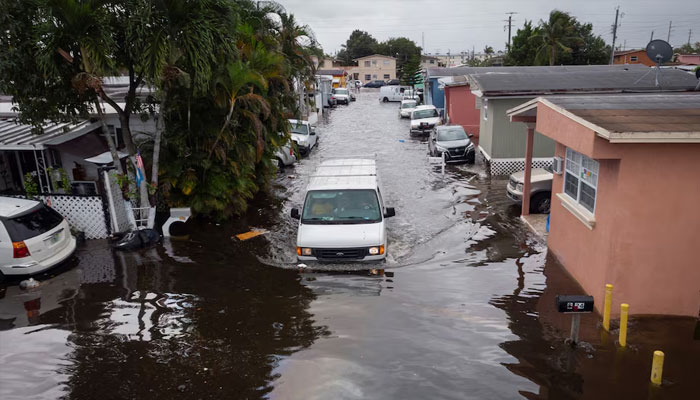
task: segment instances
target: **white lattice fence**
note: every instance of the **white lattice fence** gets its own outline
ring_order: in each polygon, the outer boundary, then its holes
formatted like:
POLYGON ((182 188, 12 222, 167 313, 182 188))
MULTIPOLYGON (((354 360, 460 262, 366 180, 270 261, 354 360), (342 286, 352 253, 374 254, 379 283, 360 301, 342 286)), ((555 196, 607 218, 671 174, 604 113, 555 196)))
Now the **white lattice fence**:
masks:
POLYGON ((64 216, 72 228, 85 233, 86 239, 103 239, 108 237, 108 233, 107 229, 102 201, 100 196, 49 195, 41 195, 40 197, 43 202, 51 207, 64 216))
MULTIPOLYGON (((525 168, 525 159, 497 159, 493 158, 488 162, 490 173, 493 175, 509 175, 515 172, 523 171, 525 168)), ((551 167, 552 163, 552 158, 533 158, 532 163, 532 168, 542 168, 551 167)))

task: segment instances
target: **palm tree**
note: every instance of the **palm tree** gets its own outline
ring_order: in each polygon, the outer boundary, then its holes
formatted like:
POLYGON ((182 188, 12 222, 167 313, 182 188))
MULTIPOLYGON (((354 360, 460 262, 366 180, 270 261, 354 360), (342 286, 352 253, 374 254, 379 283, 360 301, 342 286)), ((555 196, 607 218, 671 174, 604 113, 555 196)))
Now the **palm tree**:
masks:
POLYGON ((575 26, 572 17, 567 13, 558 10, 554 10, 550 13, 548 21, 540 20, 539 26, 530 38, 536 44, 538 44, 535 61, 541 65, 548 61, 551 66, 555 65, 558 52, 570 53, 572 50, 569 46, 573 41, 581 39, 575 36, 575 26))

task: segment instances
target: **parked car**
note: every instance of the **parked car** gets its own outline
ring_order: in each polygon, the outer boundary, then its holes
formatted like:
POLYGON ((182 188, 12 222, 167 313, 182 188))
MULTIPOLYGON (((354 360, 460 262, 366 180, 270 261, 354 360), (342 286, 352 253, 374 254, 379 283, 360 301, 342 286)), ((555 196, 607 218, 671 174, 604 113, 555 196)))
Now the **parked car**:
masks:
POLYGON ((391 79, 386 82, 386 85, 400 85, 400 80, 398 79, 391 79))
POLYGON ((4 197, 0 197, 0 281, 9 276, 33 275, 42 272, 63 262, 73 254, 76 248, 76 239, 72 236, 68 222, 58 212, 38 201, 4 197))
POLYGON ((322 162, 308 185, 302 209, 292 208, 291 217, 299 220, 296 251, 299 261, 380 261, 385 259, 387 251, 386 219, 395 215, 394 208, 385 207, 382 196, 375 161, 368 159, 335 159, 322 162))
POLYGON ((378 99, 383 102, 397 101, 400 102, 403 98, 403 93, 410 87, 404 86, 382 86, 379 92, 378 99))
POLYGON ((475 159, 475 149, 473 144, 470 139, 473 135, 466 133, 461 125, 445 125, 436 127, 430 134, 429 149, 431 156, 438 157, 444 156, 446 162, 463 162, 474 163, 475 159))
POLYGON ((423 105, 421 106, 417 106, 411 114, 411 119, 409 131, 410 134, 423 134, 428 133, 441 123, 440 120, 439 114, 435 106, 431 105, 423 105))
POLYGON ((362 87, 369 88, 379 88, 385 86, 386 84, 384 81, 380 80, 374 80, 364 84, 364 86, 362 87))
MULTIPOLYGON (((550 209, 553 174, 550 169, 542 168, 531 168, 530 207, 530 213, 549 213, 550 209)), ((507 196, 513 201, 519 204, 522 202, 524 179, 524 170, 510 175, 507 187, 507 196)))
POLYGON ((275 158, 278 164, 278 168, 282 169, 286 166, 293 165, 297 160, 297 158, 291 143, 289 143, 280 147, 275 154, 275 158))
POLYGON ((295 142, 299 150, 300 155, 304 156, 310 153, 311 149, 317 145, 318 139, 315 129, 308 121, 290 119, 292 140, 295 142))
POLYGON ((335 99, 337 104, 342 104, 349 105, 350 101, 350 93, 348 89, 344 88, 333 88, 332 91, 333 96, 335 99))
POLYGON ((417 105, 417 101, 415 100, 409 99, 407 100, 402 100, 399 107, 399 116, 402 118, 410 118, 411 114, 415 109, 417 105))
POLYGON ((410 99, 418 101, 420 99, 417 93, 416 93, 411 89, 405 89, 402 95, 402 100, 410 99))

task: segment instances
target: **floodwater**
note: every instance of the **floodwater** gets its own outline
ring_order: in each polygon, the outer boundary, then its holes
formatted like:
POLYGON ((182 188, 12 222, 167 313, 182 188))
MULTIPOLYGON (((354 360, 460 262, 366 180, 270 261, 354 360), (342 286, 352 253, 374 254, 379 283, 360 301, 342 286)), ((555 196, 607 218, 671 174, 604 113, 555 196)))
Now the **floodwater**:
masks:
POLYGON ((38 278, 43 285, 30 291, 20 290, 16 281, 0 287, 0 399, 172 399, 176 398, 229 399, 580 399, 696 398, 699 392, 700 333, 693 318, 631 318, 628 349, 618 351, 615 334, 602 333, 595 313, 582 317, 581 346, 573 350, 564 343, 571 319, 554 311, 554 295, 582 293, 579 287, 547 252, 546 245, 526 229, 504 194, 506 179, 487 176, 482 165, 449 166, 444 176, 427 162, 427 143, 408 136, 408 121, 399 119, 397 103, 378 104, 375 91, 366 91, 351 106, 339 106, 319 123, 320 146, 298 165, 279 174, 270 196, 255 200, 246 216, 228 223, 192 222, 190 237, 134 253, 113 253, 106 241, 93 241, 81 246, 71 262, 38 278), (288 217, 290 208, 301 205, 304 187, 322 156, 376 155, 387 205, 397 208, 397 216, 389 220, 389 259, 382 265, 318 265, 300 270, 295 261, 295 222, 288 217), (664 383, 659 389, 648 385, 653 350, 665 351, 664 383), (256 226, 271 232, 242 243, 230 237, 256 226))

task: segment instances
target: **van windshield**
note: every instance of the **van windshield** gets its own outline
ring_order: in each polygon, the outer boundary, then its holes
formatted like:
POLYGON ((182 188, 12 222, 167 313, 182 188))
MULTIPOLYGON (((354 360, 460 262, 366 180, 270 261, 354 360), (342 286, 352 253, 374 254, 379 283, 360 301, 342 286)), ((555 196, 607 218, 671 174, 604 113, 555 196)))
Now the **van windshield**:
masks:
POLYGON ((63 221, 63 217, 58 213, 52 209, 42 204, 29 212, 15 217, 4 219, 2 221, 8 232, 11 240, 15 242, 23 241, 43 234, 51 230, 57 226, 63 221))
POLYGON ((380 207, 375 190, 366 189, 364 190, 327 190, 309 191, 307 194, 302 215, 302 223, 311 224, 354 224, 375 223, 381 221, 380 207))

